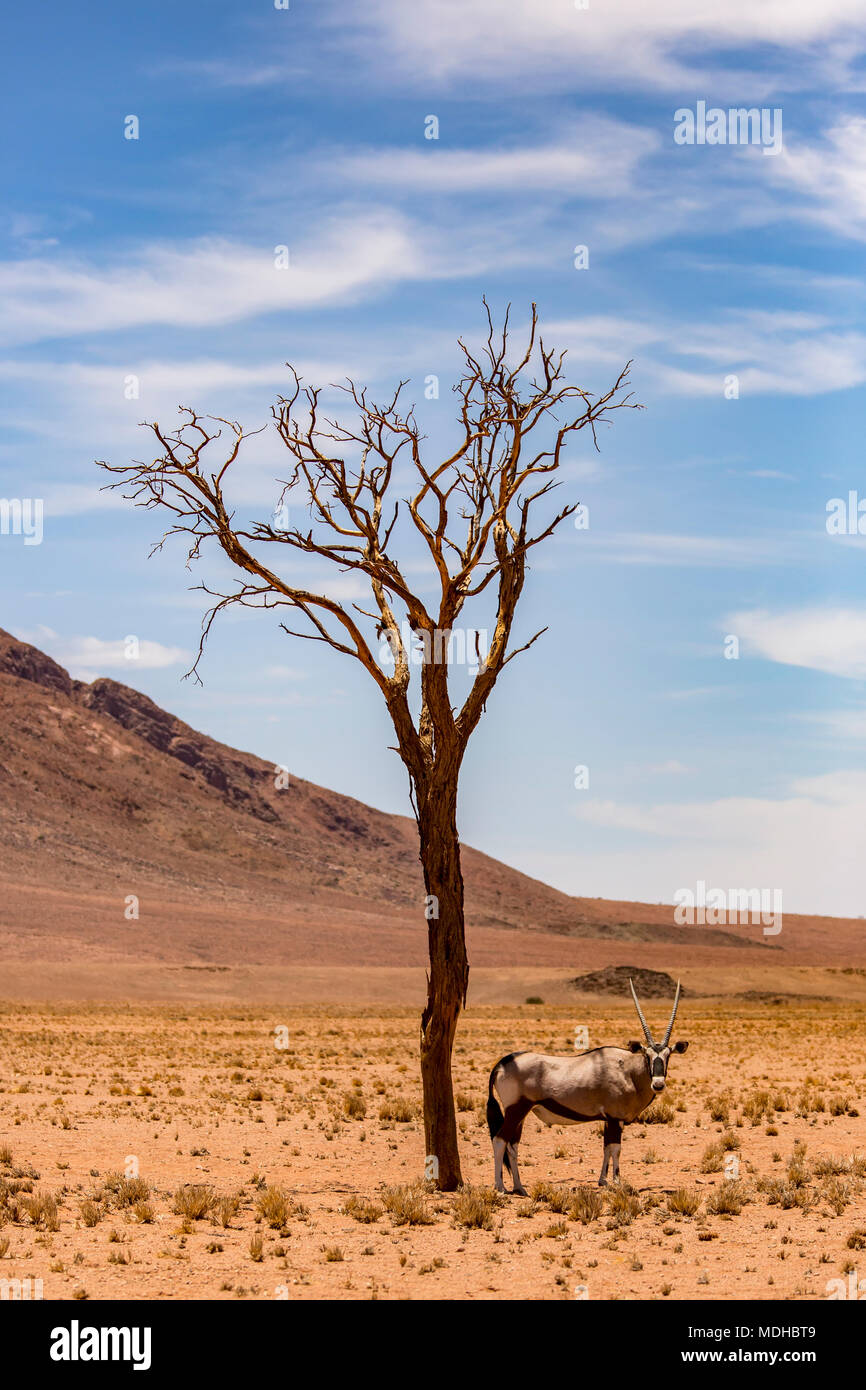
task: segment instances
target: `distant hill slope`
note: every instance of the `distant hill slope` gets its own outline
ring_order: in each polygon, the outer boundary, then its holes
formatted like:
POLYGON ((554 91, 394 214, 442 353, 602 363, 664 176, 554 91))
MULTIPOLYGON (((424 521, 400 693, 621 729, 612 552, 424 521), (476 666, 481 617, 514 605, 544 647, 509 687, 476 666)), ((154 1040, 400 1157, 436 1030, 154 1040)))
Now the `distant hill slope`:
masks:
MULTIPOLYGON (((273 765, 200 734, 131 688, 108 679, 79 683, 46 654, 0 631, 0 959, 306 964, 417 965, 425 960, 423 893, 414 823, 294 777, 288 789, 275 790, 273 765), (127 921, 123 905, 130 894, 139 898, 139 918, 127 921)), ((463 850, 472 959, 499 964, 582 964, 573 939, 600 938, 611 943, 661 942, 732 958, 755 950, 761 934, 673 927, 672 908, 572 898, 468 847, 463 850)), ((857 924, 800 918, 773 947, 809 950, 816 933, 833 946, 834 959, 847 959, 862 933, 857 924)))

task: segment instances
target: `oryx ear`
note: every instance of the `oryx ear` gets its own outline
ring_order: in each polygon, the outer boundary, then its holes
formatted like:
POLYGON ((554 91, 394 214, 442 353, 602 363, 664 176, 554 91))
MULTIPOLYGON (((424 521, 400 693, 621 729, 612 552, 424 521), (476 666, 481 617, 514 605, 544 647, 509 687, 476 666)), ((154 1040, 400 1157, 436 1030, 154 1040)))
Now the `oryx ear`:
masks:
POLYGON ((643 1052, 643 1045, 640 1041, 634 1040, 630 1040, 627 1045, 628 1049, 631 1053, 643 1052))
POLYGON ((678 1041, 674 1046, 673 1051, 677 1053, 685 1053, 689 1046, 689 1041, 678 1041))

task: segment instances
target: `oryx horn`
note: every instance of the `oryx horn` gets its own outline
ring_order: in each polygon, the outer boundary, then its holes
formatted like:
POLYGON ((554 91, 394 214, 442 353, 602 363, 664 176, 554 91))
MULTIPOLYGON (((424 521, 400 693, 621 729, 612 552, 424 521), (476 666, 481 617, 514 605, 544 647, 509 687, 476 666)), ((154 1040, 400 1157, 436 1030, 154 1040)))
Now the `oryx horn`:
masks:
POLYGON ((676 1016, 680 996, 681 986, 678 980, 672 1012, 662 1045, 667 1046, 672 1032, 676 1016))
POLYGON ((653 1046, 653 1040, 650 1029, 646 1021, 637 997, 631 977, 629 982, 632 995, 639 1019, 643 1029, 647 1043, 653 1046))

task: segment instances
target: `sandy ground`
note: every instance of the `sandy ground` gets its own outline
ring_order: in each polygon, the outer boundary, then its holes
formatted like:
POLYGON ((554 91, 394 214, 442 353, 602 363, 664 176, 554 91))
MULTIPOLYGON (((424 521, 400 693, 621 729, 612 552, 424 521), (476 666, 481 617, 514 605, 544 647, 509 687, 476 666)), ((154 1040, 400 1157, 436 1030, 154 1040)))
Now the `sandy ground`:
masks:
POLYGON ((46 1299, 322 1299, 827 1298, 831 1280, 866 1277, 866 1006, 858 1002, 749 1004, 693 999, 682 1004, 676 1035, 691 1040, 690 1052, 672 1060, 670 1085, 653 1123, 638 1123, 624 1132, 622 1183, 595 1206, 602 1146, 597 1125, 546 1129, 530 1115, 520 1150, 521 1175, 535 1197, 493 1201, 491 1151, 483 1116, 490 1066, 504 1053, 521 1047, 568 1054, 578 1025, 588 1027, 590 1045, 624 1041, 635 1032, 628 1008, 610 1003, 474 1006, 461 1021, 455 1063, 464 1176, 472 1191, 445 1195, 423 1190, 424 1132, 418 1117, 417 1010, 404 1008, 57 1005, 0 1005, 0 1297, 28 1278, 46 1299), (726 1179, 724 1165, 735 1160, 740 1175, 726 1179))
MULTIPOLYGON (((406 1006, 421 1010, 425 995, 426 966, 319 964, 287 965, 169 964, 40 959, 38 963, 4 958, 0 982, 5 1000, 51 1003, 83 1002, 276 1005, 406 1006)), ((572 964, 568 967, 534 963, 492 968, 472 964, 468 996, 470 1005, 520 1005, 528 996, 541 996, 547 1003, 568 1005, 575 997, 573 978, 594 969, 637 963, 669 973, 694 994, 707 996, 780 995, 812 1000, 831 999, 866 1003, 866 967, 792 965, 782 960, 748 962, 718 960, 722 952, 692 963, 680 961, 680 953, 660 948, 612 947, 605 942, 582 941, 571 943, 572 964)))

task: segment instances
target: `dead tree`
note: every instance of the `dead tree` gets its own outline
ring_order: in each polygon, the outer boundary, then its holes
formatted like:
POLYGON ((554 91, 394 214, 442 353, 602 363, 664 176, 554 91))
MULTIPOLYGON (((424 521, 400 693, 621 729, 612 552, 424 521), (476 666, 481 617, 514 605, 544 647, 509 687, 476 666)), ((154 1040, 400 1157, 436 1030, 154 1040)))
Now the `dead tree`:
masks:
POLYGON ((456 387, 459 438, 451 455, 436 463, 425 459, 414 409, 403 410, 404 381, 384 406, 350 381, 342 388, 354 410, 352 425, 322 415, 319 389, 306 388, 290 367, 292 390, 272 408, 276 429, 292 460, 278 506, 302 496, 310 525, 281 527, 274 518, 241 527, 223 489, 247 435, 237 422, 181 408, 182 423, 171 431, 149 423, 160 452, 152 462, 100 466, 121 477, 112 484, 140 506, 171 512, 173 519, 154 551, 171 535, 186 535, 189 560, 198 559, 204 541, 215 541, 243 576, 229 594, 201 586, 215 600, 204 618, 195 672, 216 614, 234 604, 293 610, 304 622, 301 631, 280 624, 289 635, 315 639, 359 661, 382 693, 396 733, 396 748, 408 772, 427 898, 429 960, 428 993, 421 1020, 421 1057, 426 1153, 438 1161, 438 1187, 452 1191, 461 1181, 451 1074, 453 1040, 469 977, 464 930, 464 893, 457 822, 458 782, 467 744, 504 667, 542 634, 512 647, 512 629, 531 550, 549 538, 578 505, 538 507, 557 484, 564 449, 573 435, 588 428, 597 447, 596 430, 615 409, 632 406, 626 366, 606 394, 593 396, 564 378, 564 353, 549 351, 540 338, 534 304, 523 354, 510 362, 508 313, 497 331, 485 300, 487 335, 477 353, 460 341, 464 369, 456 387), (369 610, 299 586, 279 572, 282 548, 328 561, 344 574, 366 577, 373 601, 369 610), (469 601, 479 599, 491 612, 492 636, 477 654, 462 704, 454 706, 449 688, 450 636, 469 601), (415 592, 396 557, 397 545, 413 534, 435 576, 435 603, 415 592), (419 692, 410 691, 415 639, 423 643, 419 692), (373 632, 391 659, 378 660, 373 632))

